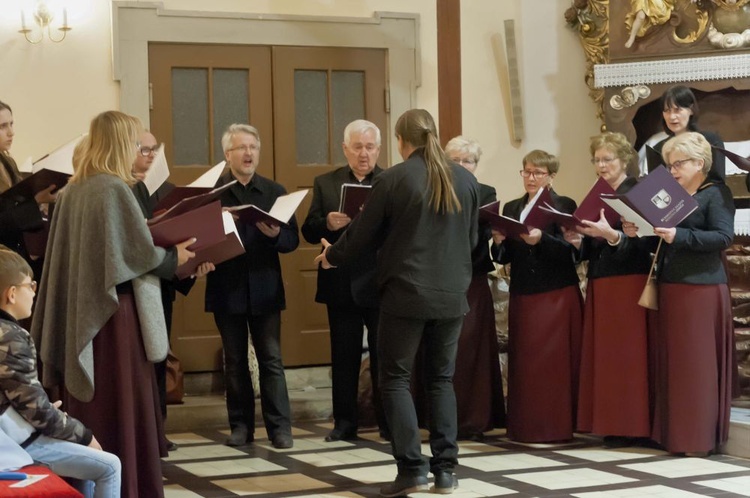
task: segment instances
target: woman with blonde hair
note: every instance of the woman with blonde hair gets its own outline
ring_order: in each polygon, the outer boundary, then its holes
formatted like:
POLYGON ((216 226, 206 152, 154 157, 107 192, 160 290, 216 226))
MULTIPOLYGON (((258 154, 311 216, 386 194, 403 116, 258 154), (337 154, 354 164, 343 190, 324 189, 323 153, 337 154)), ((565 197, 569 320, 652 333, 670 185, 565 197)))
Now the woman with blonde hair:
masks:
POLYGON ((88 136, 76 155, 75 173, 66 188, 60 193, 51 226, 44 269, 32 327, 32 333, 44 364, 43 381, 46 387, 64 385, 65 409, 98 434, 102 448, 119 456, 122 463, 122 497, 163 497, 160 455, 166 456, 166 449, 159 447, 161 423, 153 366, 148 362, 160 361, 166 356, 168 344, 161 301, 158 277, 171 278, 177 266, 194 255, 186 249, 195 239, 190 239, 169 249, 155 247, 138 204, 130 189, 133 183, 132 164, 139 145, 137 141, 141 127, 137 119, 117 111, 106 111, 92 119, 88 136))
MULTIPOLYGON (((674 228, 655 228, 656 237, 661 239, 657 265, 658 299, 655 357, 655 404, 652 438, 671 452, 691 456, 705 456, 718 449, 727 440, 733 382, 736 378, 736 360, 733 345, 733 324, 731 302, 723 254, 732 242, 734 235, 734 204, 731 192, 723 183, 711 180, 712 153, 710 144, 700 132, 684 132, 664 143, 663 157, 674 178, 698 202, 698 208, 674 228)), ((623 230, 629 237, 625 243, 637 243, 637 230, 632 222, 623 222, 623 230)))
POLYGON ((366 249, 379 248, 377 265, 380 308, 378 347, 382 403, 392 435, 392 449, 398 468, 396 480, 381 488, 381 496, 402 496, 428 487, 427 468, 435 475, 434 488, 437 493, 451 493, 458 483, 453 470, 457 463, 456 422, 456 400, 452 385, 457 345, 464 314, 468 311, 466 296, 472 273, 471 253, 477 239, 479 188, 473 175, 463 168, 450 162, 441 148, 432 116, 425 110, 411 109, 398 118, 395 129, 400 154, 405 161, 386 170, 375 178, 371 194, 363 210, 333 246, 323 239, 325 249, 317 259, 324 267, 344 265, 366 249), (430 411, 430 441, 432 456, 428 465, 421 453, 421 442, 414 404, 409 389, 414 359, 421 342, 425 350, 426 380, 430 411))
MULTIPOLYGON (((577 431, 603 435, 605 447, 627 446, 637 442, 635 438, 649 438, 650 429, 648 338, 648 311, 637 304, 650 268, 649 248, 643 243, 634 243, 622 248, 623 235, 620 221, 611 227, 603 213, 596 222, 586 221, 579 231, 585 235, 581 249, 581 258, 588 261, 587 277, 577 421, 577 431)), ((590 138, 591 161, 598 177, 605 180, 617 193, 623 194, 637 184, 636 152, 623 134, 607 132, 590 138)))

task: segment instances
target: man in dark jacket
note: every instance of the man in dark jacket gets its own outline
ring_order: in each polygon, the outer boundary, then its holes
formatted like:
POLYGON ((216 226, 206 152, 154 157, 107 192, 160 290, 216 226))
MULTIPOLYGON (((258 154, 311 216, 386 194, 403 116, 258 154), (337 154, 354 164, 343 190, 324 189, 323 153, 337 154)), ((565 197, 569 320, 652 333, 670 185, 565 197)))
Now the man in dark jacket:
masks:
MULTIPOLYGON (((269 439, 275 448, 289 448, 293 446, 291 433, 290 408, 280 345, 280 322, 281 310, 285 309, 285 296, 278 254, 294 251, 299 243, 297 223, 293 215, 287 226, 272 226, 265 223, 236 223, 246 253, 216 266, 216 270, 208 275, 205 305, 206 312, 212 312, 223 342, 228 415, 232 433, 225 444, 237 447, 253 441, 255 402, 248 362, 248 331, 252 337, 259 365, 262 413, 269 439)), ((278 197, 286 194, 284 187, 255 173, 259 161, 261 145, 258 130, 250 125, 232 124, 222 136, 222 145, 230 171, 219 179, 217 186, 237 180, 219 199, 224 207, 252 204, 265 211, 270 209, 278 197)))
MULTIPOLYGON (((342 268, 318 269, 316 301, 326 304, 330 331, 332 382, 332 394, 334 427, 324 440, 329 441, 356 439, 358 424, 357 397, 362 348, 363 327, 367 328, 373 403, 381 436, 389 436, 380 401, 378 379, 376 338, 379 311, 375 278, 375 251, 369 251, 342 268)), ((345 231, 352 219, 345 213, 340 211, 342 184, 371 185, 373 180, 382 170, 377 164, 381 142, 380 131, 375 124, 365 120, 354 120, 344 129, 343 151, 348 164, 316 178, 310 210, 300 231, 309 243, 319 244, 323 237, 333 244, 345 231)))

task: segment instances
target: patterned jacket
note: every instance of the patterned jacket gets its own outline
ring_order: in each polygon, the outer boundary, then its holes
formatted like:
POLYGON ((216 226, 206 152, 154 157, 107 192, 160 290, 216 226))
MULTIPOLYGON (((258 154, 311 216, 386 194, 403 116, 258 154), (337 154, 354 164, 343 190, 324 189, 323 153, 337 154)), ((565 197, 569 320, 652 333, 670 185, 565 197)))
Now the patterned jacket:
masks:
POLYGON ((11 316, 0 309, 0 417, 9 416, 8 410, 12 407, 18 414, 36 430, 35 435, 42 434, 49 437, 87 445, 92 441, 92 433, 81 422, 52 405, 38 378, 36 349, 29 333, 14 320, 11 316))

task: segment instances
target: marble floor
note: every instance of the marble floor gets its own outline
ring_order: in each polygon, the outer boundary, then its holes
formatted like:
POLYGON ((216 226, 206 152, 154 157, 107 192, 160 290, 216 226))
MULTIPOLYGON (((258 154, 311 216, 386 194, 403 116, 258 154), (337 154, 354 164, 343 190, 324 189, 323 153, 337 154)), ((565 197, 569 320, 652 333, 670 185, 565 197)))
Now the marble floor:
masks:
MULTIPOLYGON (((579 436, 572 443, 561 445, 523 445, 508 441, 501 429, 489 434, 482 442, 460 441, 459 465, 456 470, 460 486, 452 496, 463 498, 504 496, 519 497, 564 497, 598 498, 619 497, 682 498, 705 496, 720 497, 750 497, 750 461, 717 454, 706 459, 674 457, 662 451, 644 448, 604 449, 599 438, 579 436)), ((299 422, 294 427, 295 446, 290 450, 276 450, 269 443, 262 428, 257 429, 255 443, 241 448, 232 448, 222 445, 228 431, 210 429, 169 434, 169 438, 181 446, 162 461, 166 498, 220 498, 242 496, 295 497, 376 497, 380 486, 395 477, 396 469, 388 443, 378 437, 377 431, 361 432, 357 441, 327 443, 322 440, 331 428, 331 423, 299 422)), ((436 496, 430 493, 414 493, 413 498, 436 496)), ((423 454, 429 455, 429 446, 423 443, 423 454)))

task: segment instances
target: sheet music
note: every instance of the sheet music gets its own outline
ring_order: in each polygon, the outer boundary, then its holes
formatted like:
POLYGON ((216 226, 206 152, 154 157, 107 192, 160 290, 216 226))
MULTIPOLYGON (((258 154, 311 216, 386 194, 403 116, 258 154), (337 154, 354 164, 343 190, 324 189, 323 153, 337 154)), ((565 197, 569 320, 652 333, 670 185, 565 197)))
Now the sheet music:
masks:
POLYGON ((308 192, 308 189, 306 189, 278 197, 268 214, 277 219, 284 222, 288 222, 308 192))
POLYGON ((618 199, 601 198, 604 202, 612 207, 616 211, 626 220, 635 224, 638 229, 637 233, 639 237, 644 236, 652 236, 656 235, 653 226, 639 214, 622 201, 618 199))
POLYGON ((75 148, 78 144, 87 134, 82 134, 50 153, 46 156, 39 160, 33 165, 32 172, 35 173, 42 169, 46 169, 72 175, 74 172, 72 160, 75 148))
POLYGON ((17 166, 20 173, 32 173, 33 171, 33 161, 31 156, 29 156, 24 162, 17 166))
POLYGON ((146 173, 143 181, 147 188, 150 195, 154 194, 162 184, 166 181, 170 174, 165 155, 165 148, 163 142, 159 148, 157 153, 150 167, 146 173))
POLYGON ((217 182, 220 177, 223 170, 226 165, 226 161, 222 161, 215 165, 193 182, 186 186, 190 187, 213 188, 217 182))
MULTIPOLYGON (((724 148, 729 151, 744 157, 750 157, 750 140, 746 141, 740 142, 729 142, 724 144, 724 148)), ((725 172, 727 176, 741 174, 745 174, 746 172, 738 167, 727 157, 725 164, 725 172)))

